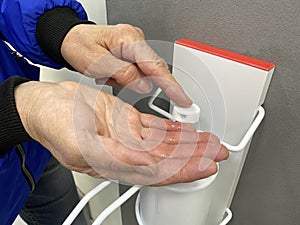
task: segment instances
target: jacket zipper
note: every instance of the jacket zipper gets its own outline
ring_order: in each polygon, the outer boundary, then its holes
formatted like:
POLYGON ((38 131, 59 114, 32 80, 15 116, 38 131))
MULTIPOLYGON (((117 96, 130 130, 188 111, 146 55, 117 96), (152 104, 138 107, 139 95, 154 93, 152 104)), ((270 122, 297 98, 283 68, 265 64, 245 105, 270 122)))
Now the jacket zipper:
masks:
POLYGON ((33 191, 35 187, 35 182, 34 178, 26 164, 26 157, 25 152, 21 144, 18 144, 16 150, 17 153, 21 161, 21 169, 24 176, 29 186, 31 191, 33 191))

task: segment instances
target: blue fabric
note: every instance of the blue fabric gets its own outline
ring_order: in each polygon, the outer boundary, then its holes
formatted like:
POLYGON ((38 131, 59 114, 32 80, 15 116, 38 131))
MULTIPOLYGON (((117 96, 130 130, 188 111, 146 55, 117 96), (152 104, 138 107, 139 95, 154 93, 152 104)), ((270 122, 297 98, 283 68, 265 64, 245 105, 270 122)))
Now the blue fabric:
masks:
MULTIPOLYGON (((78 1, 68 0, 0 0, 0 36, 5 38, 16 50, 33 62, 55 68, 62 67, 46 56, 40 48, 35 37, 35 29, 38 18, 45 11, 57 6, 69 6, 77 13, 80 19, 87 19, 86 13, 78 1)), ((20 160, 16 152, 14 147, 4 155, 0 155, 0 225, 11 225, 14 220, 24 205, 30 193, 30 189, 28 184, 21 171, 21 167, 20 160)), ((39 70, 37 67, 30 65, 23 59, 18 59, 12 55, 4 42, 0 38, 0 82, 2 82, 11 76, 16 75, 30 78, 37 81, 39 77, 39 70)), ((26 164, 37 182, 51 156, 50 152, 38 143, 34 142, 22 143, 26 154, 26 164)))
MULTIPOLYGON (((62 225, 66 218, 76 206, 79 200, 76 187, 74 181, 71 171, 63 167, 56 159, 52 157, 46 167, 38 182, 34 191, 30 195, 21 211, 20 215, 23 220, 29 225, 34 225, 38 224, 45 225, 62 225)), ((83 213, 81 212, 76 218, 71 225, 85 225, 87 224, 83 213)))
MULTIPOLYGON (((21 165, 20 160, 14 148, 6 154, 0 158, 1 163, 0 168, 0 200, 1 204, 0 211, 1 225, 11 225, 23 207, 30 193, 30 188, 28 184, 21 171, 21 165)), ((51 156, 48 150, 44 149, 42 146, 34 142, 23 144, 26 154, 26 164, 29 168, 37 183, 39 178, 51 156)))
POLYGON ((71 8, 75 11, 79 18, 83 20, 87 20, 87 15, 82 6, 78 1, 72 0, 0 0, 0 32, 11 45, 20 53, 26 57, 33 62, 54 68, 62 68, 62 65, 55 62, 48 57, 46 55, 41 49, 37 42, 36 37, 36 24, 39 17, 41 15, 46 11, 55 7, 67 6, 71 8))
MULTIPOLYGON (((25 203, 30 192, 30 188, 22 173, 20 159, 16 152, 14 147, 6 154, 0 156, 0 200, 1 204, 0 211, 0 225, 11 224, 22 208, 25 203)), ((18 59, 11 55, 8 48, 4 42, 0 40, 0 82, 2 82, 9 77, 14 75, 25 76, 24 71, 29 73, 28 77, 37 79, 38 77, 39 69, 26 63, 24 60, 18 59)), ((26 157, 26 164, 34 177, 37 182, 51 156, 50 152, 38 143, 34 142, 28 142, 22 144, 24 148, 26 157)))

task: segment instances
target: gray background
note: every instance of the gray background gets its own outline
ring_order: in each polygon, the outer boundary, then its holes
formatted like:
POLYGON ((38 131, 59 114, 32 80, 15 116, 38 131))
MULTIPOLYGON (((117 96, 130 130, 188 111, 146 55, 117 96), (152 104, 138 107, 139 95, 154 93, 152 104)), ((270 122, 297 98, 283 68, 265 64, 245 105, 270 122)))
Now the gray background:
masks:
MULTIPOLYGON (((300 66, 300 0, 245 0, 241 1, 233 0, 212 0, 208 1, 176 0, 154 0, 150 1, 132 0, 107 0, 108 24, 127 23, 143 28, 147 39, 153 39, 171 41, 182 38, 186 38, 203 43, 275 63, 277 67, 264 106, 267 112, 267 116, 254 137, 232 205, 234 217, 230 225, 300 225, 300 153, 299 149, 300 139, 300 80, 299 76, 300 66)), ((134 207, 127 205, 123 212, 126 224, 131 225, 135 224, 133 213, 127 210, 134 207)))

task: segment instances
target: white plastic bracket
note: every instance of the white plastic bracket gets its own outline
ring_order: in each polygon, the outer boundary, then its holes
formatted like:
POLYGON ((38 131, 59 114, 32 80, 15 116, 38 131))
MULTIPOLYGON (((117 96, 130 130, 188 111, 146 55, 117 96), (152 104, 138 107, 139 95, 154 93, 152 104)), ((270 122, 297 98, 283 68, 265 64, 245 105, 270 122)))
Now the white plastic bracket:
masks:
POLYGON ((125 202, 130 198, 138 191, 139 191, 142 186, 138 185, 134 185, 127 191, 116 200, 101 213, 96 219, 93 223, 92 225, 98 225, 102 224, 103 221, 113 212, 125 202))
MULTIPOLYGON (((142 186, 138 185, 134 185, 105 209, 99 215, 95 220, 92 225, 99 225, 111 214, 119 207, 125 202, 129 199, 138 191, 139 191, 142 186)), ((63 225, 71 225, 80 212, 89 201, 92 198, 97 194, 102 191, 112 183, 111 181, 104 181, 89 192, 85 195, 77 205, 72 211, 64 222, 63 225)))
POLYGON ((63 224, 64 225, 71 225, 78 215, 89 201, 97 194, 103 190, 111 184, 111 182, 109 181, 104 181, 97 186, 85 195, 72 211, 66 219, 63 224))
MULTIPOLYGON (((263 107, 259 105, 258 109, 258 113, 256 117, 250 126, 238 145, 232 145, 222 141, 221 142, 229 151, 234 152, 238 152, 244 149, 254 134, 258 127, 261 123, 265 115, 265 111, 263 107)), ((158 88, 150 99, 148 103, 149 107, 153 110, 159 113, 169 119, 173 121, 175 121, 175 120, 172 115, 168 112, 160 108, 154 104, 154 100, 158 97, 162 90, 158 88)))

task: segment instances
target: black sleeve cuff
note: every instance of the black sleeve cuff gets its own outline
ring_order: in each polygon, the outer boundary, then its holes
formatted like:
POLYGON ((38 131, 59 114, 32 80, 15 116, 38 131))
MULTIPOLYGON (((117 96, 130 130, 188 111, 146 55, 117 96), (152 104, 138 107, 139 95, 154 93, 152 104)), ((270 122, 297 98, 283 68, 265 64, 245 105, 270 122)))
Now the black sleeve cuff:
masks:
POLYGON ((6 153, 9 149, 11 147, 17 144, 27 141, 31 141, 33 139, 29 135, 24 128, 18 113, 15 102, 14 93, 14 88, 18 85, 22 83, 30 81, 29 79, 15 76, 8 79, 4 82, 0 84, 0 154, 6 153))
POLYGON ((84 20, 80 20, 75 12, 71 8, 67 7, 57 7, 50 10, 47 10, 44 14, 40 16, 37 25, 36 32, 37 40, 39 44, 42 49, 50 58, 59 63, 69 68, 72 68, 64 59, 61 53, 61 46, 64 39, 67 34, 71 28, 79 24, 96 24, 93 22, 84 20))

